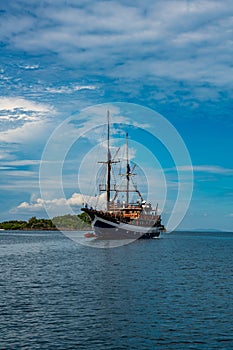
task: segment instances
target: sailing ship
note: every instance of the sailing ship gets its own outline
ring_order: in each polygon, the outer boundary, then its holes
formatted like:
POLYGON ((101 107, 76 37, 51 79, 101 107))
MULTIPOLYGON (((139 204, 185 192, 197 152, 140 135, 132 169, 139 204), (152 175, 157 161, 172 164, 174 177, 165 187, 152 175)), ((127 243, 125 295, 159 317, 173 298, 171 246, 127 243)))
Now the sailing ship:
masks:
POLYGON ((81 210, 88 214, 91 220, 94 236, 99 239, 145 239, 158 238, 165 229, 161 222, 161 216, 158 212, 158 203, 153 210, 151 203, 147 203, 143 198, 135 183, 133 181, 133 186, 129 186, 133 175, 135 175, 131 169, 128 150, 128 133, 126 133, 126 145, 125 174, 123 174, 126 180, 126 184, 123 189, 115 183, 112 183, 112 168, 114 164, 120 162, 111 157, 110 142, 110 115, 108 110, 107 115, 107 161, 99 162, 104 164, 106 168, 106 172, 105 183, 99 185, 99 193, 104 192, 106 193, 106 206, 104 210, 90 207, 86 204, 81 210), (131 199, 132 193, 136 194, 138 199, 133 201, 131 199), (125 197, 125 201, 119 199, 119 195, 124 193, 125 197))

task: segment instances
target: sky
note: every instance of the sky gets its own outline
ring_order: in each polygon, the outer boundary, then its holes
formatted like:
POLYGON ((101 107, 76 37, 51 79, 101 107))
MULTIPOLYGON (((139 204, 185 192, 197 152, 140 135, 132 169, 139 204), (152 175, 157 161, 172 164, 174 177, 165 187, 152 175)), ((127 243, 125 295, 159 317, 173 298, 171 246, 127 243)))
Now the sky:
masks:
MULTIPOLYGON (((33 216, 44 217, 68 213, 78 213, 84 197, 89 200, 93 194, 91 182, 97 162, 96 157, 103 126, 106 121, 106 110, 110 109, 113 134, 112 143, 116 150, 122 138, 124 126, 128 128, 130 157, 137 164, 145 186, 144 191, 149 200, 159 204, 165 226, 173 219, 173 229, 212 229, 233 231, 233 101, 233 4, 231 0, 161 0, 153 1, 125 0, 111 1, 44 0, 37 1, 17 0, 0 4, 0 187, 1 194, 0 209, 0 221, 16 219, 27 219, 33 216)), ((106 145, 101 143, 102 152, 106 145)))

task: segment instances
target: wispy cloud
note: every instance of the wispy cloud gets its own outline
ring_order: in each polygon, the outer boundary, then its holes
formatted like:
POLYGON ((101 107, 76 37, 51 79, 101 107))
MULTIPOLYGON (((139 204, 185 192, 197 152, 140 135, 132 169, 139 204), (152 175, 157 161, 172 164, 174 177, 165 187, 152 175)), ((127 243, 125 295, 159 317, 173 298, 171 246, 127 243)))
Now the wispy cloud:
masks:
POLYGON ((167 169, 165 170, 168 171, 175 171, 175 170, 183 172, 191 171, 203 173, 217 174, 226 175, 232 175, 233 173, 233 169, 229 168, 225 168, 220 166, 212 165, 196 165, 192 166, 179 166, 175 168, 167 169))
MULTIPOLYGON (((9 158, 7 161, 7 165, 14 167, 15 165, 15 167, 22 166, 35 165, 39 165, 41 161, 39 160, 34 160, 30 159, 28 160, 24 159, 18 160, 9 160, 9 158)), ((1 163, 3 165, 5 164, 3 160, 1 163)), ((1 160, 1 155, 0 158, 1 160)))
POLYGON ((60 93, 58 94, 64 93, 68 94, 72 93, 76 91, 87 90, 95 90, 96 88, 95 86, 91 85, 75 85, 71 87, 67 86, 53 87, 47 87, 46 90, 47 91, 51 93, 60 93))
POLYGON ((23 66, 18 66, 21 68, 27 70, 34 70, 39 68, 39 64, 27 64, 23 66))

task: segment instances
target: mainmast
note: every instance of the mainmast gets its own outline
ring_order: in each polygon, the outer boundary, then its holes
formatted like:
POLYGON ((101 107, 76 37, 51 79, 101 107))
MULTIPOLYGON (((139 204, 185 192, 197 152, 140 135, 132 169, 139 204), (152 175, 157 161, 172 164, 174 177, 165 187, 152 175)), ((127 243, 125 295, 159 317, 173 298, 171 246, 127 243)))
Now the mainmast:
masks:
POLYGON ((128 131, 126 134, 126 206, 128 206, 129 202, 129 187, 130 171, 129 159, 128 152, 128 131))
POLYGON ((107 175, 106 192, 106 198, 107 212, 109 209, 110 198, 111 180, 111 161, 110 144, 110 114, 108 110, 107 113, 107 121, 108 125, 107 132, 107 175))
POLYGON ((107 164, 106 165, 107 168, 106 181, 104 185, 104 187, 101 183, 99 186, 99 191, 102 192, 106 192, 106 210, 109 211, 110 207, 110 199, 111 191, 116 191, 116 189, 111 189, 111 171, 112 165, 113 163, 117 163, 119 161, 116 161, 112 160, 110 148, 110 113, 111 112, 107 111, 107 160, 98 162, 99 163, 107 164))

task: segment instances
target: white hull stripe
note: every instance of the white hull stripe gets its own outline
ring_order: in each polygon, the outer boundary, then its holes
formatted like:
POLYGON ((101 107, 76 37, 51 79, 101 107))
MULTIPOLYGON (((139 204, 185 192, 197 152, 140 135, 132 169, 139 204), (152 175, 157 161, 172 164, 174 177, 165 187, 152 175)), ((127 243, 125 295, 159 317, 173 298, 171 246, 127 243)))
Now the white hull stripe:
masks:
POLYGON ((92 223, 92 227, 94 228, 95 223, 97 220, 109 225, 111 225, 116 228, 121 229, 128 231, 135 231, 143 234, 149 232, 157 232, 160 230, 154 227, 144 227, 135 225, 131 225, 123 223, 116 223, 106 220, 95 215, 95 218, 93 222, 92 223))

